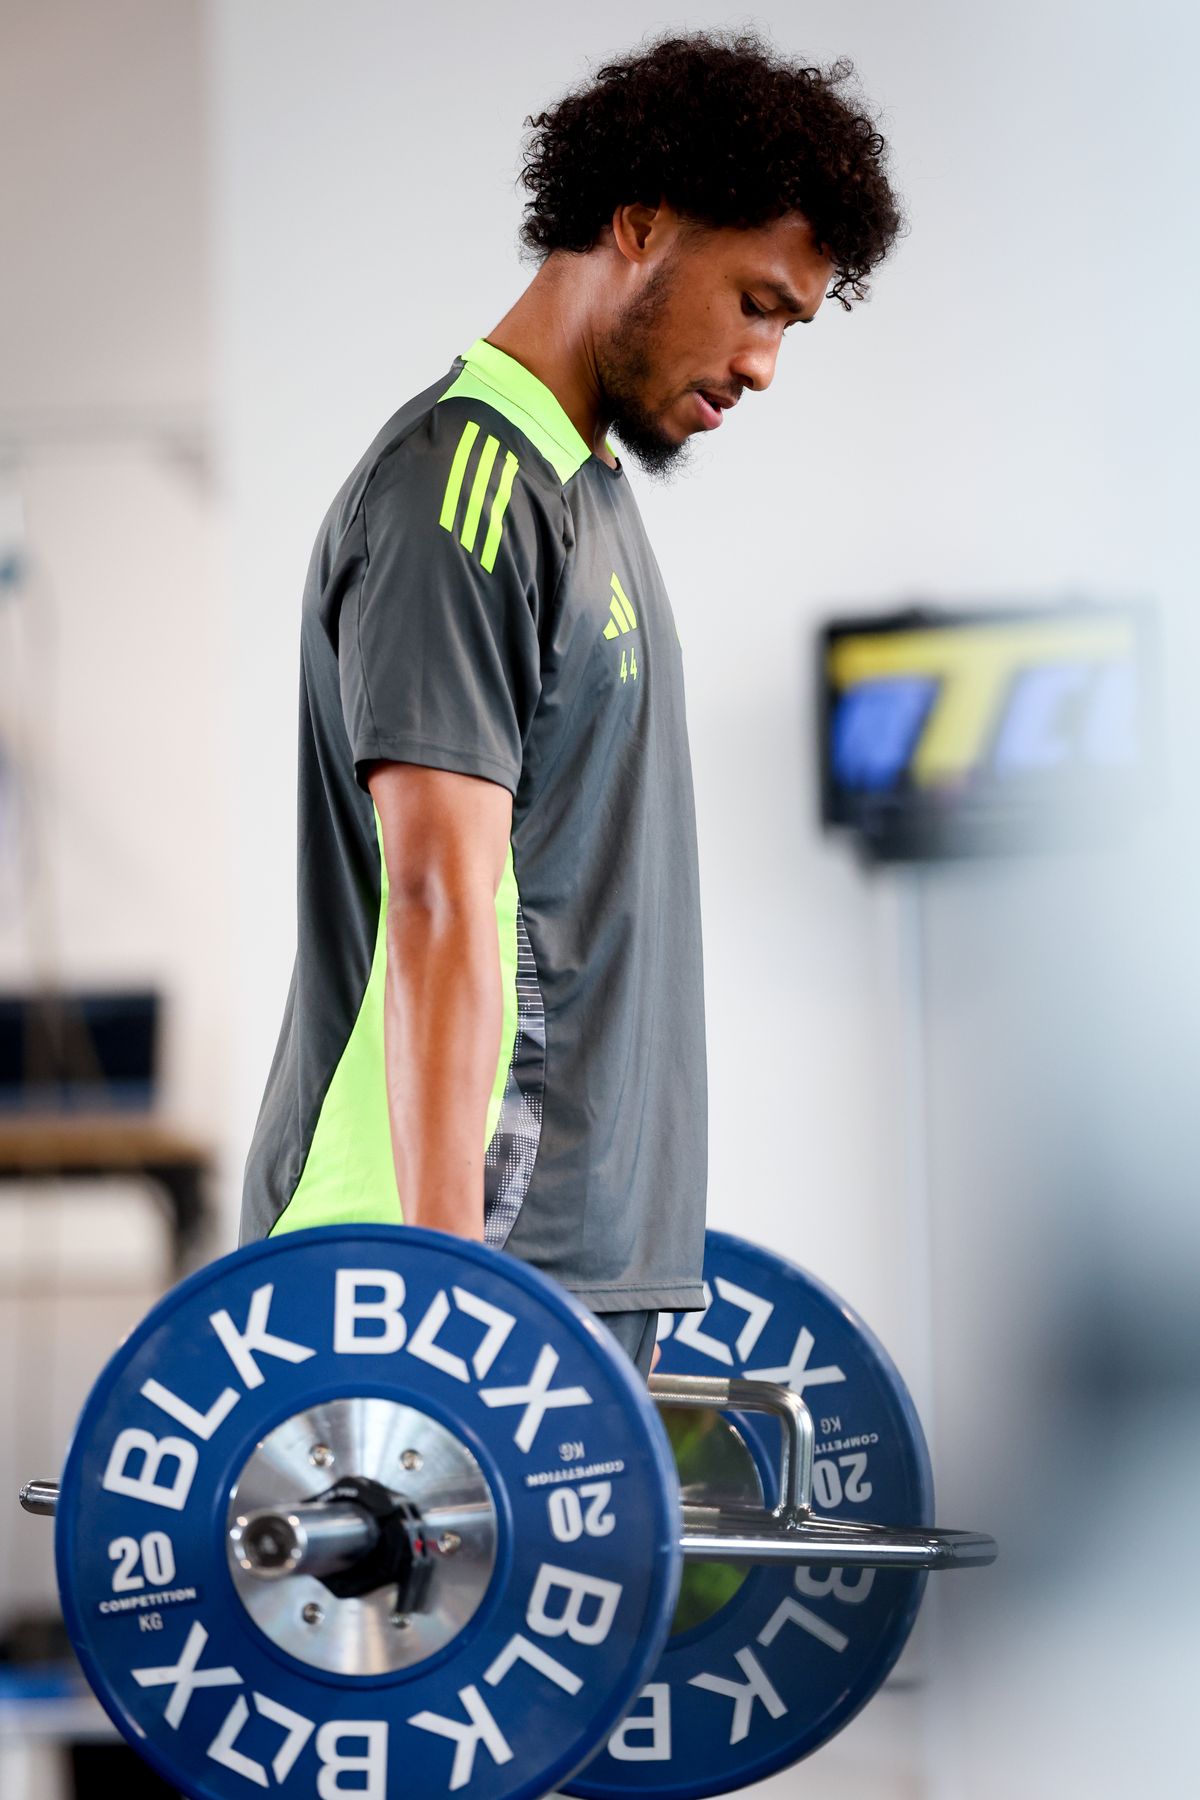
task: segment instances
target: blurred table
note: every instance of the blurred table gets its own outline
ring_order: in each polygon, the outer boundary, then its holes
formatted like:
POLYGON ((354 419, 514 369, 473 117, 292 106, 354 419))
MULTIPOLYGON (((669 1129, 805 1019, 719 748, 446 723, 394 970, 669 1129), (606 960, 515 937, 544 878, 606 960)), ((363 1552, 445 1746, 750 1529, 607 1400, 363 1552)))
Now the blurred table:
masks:
POLYGON ((113 1113, 47 1113, 0 1116, 0 1198, 4 1183, 37 1179, 63 1181, 109 1175, 122 1175, 142 1179, 164 1198, 169 1214, 174 1272, 179 1277, 200 1259, 212 1214, 207 1187, 214 1163, 212 1149, 153 1114, 113 1113))

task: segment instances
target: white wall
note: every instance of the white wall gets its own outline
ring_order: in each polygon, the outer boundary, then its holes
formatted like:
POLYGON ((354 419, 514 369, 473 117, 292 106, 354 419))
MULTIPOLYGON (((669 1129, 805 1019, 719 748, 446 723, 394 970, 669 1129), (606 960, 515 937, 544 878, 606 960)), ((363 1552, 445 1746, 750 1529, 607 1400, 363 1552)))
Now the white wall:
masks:
MULTIPOLYGON (((831 610, 918 598, 964 603, 1086 596, 1159 602, 1182 757, 1195 635, 1181 521, 1191 492, 1195 363, 1184 352, 1196 263, 1184 206, 1196 28, 1182 4, 1129 9, 1061 0, 978 7, 938 0, 907 7, 843 0, 758 13, 784 47, 823 62, 848 51, 883 118, 913 231, 878 277, 875 300, 848 316, 827 305, 816 330, 787 345, 773 390, 744 406, 674 488, 633 479, 675 601, 685 648, 700 819, 712 1081, 712 1215, 812 1265, 860 1306, 958 1439, 933 1431, 947 1511, 959 1523, 988 1524, 988 1477, 1014 1466, 982 1398, 1020 1261, 996 1254, 1013 1166, 980 1158, 1002 1115, 989 1101, 989 1031, 1007 987, 1052 975, 1060 941, 1047 926, 1031 962, 1018 927, 1025 908, 1065 917, 1113 874, 1106 862, 910 883, 868 876, 816 831, 809 655, 811 630, 831 610), (920 1090, 913 1053, 916 1000, 933 1004, 920 1090)), ((622 1, 582 14, 545 3, 426 12, 392 4, 214 0, 221 439, 230 516, 233 807, 242 893, 237 954, 237 1136, 248 1136, 278 1024, 290 967, 297 613, 307 552, 327 501, 382 419, 498 319, 527 277, 515 260, 517 145, 523 116, 664 18, 622 1)), ((1107 1792, 1105 1772, 1052 1736, 1044 1701, 1013 1682, 1021 1634, 1009 1630, 1004 1691, 989 1688, 986 1646, 967 1644, 963 1733, 950 1729, 953 1656, 940 1653, 926 1713, 891 1695, 813 1766, 776 1789, 857 1795, 1107 1792)), ((1011 1425, 1034 1379, 1015 1359, 1002 1398, 1011 1425)), ((698 5, 686 23, 727 22, 725 8, 698 5)), ((1038 1070, 1048 1065, 1036 1030, 1023 1039, 1038 1070)), ((1083 1005, 1079 1037, 1105 1025, 1083 1005)), ((1009 1489, 990 1503, 1010 1522, 1009 1489)), ((1061 1664, 1079 1649, 1064 1626, 1061 1664)))
POLYGON ((230 876, 227 840, 225 613, 214 587, 214 495, 205 467, 211 386, 204 80, 198 6, 122 0, 98 9, 80 0, 8 3, 0 53, 0 257, 0 494, 21 504, 27 578, 16 591, 0 589, 0 735, 10 759, 0 844, 0 984, 22 986, 48 972, 76 985, 158 984, 167 998, 164 1110, 220 1150, 225 1149, 224 1047, 229 1029, 230 876), (16 833, 18 816, 31 820, 32 835, 16 833))
MULTIPOLYGON (((0 988, 57 978, 69 987, 155 985, 165 997, 162 1113, 215 1152, 231 1187, 227 1054, 231 1037, 229 799, 226 609, 216 587, 213 547, 217 501, 205 466, 210 406, 208 227, 205 82, 198 4, 149 0, 5 0, 0 16, 0 526, 12 548, 19 510, 25 580, 0 594, 0 988)), ((172 1277, 163 1212, 136 1183, 99 1181, 0 1190, 0 1418, 10 1471, 0 1508, 0 1627, 18 1610, 54 1609, 53 1531, 15 1508, 17 1480, 59 1471, 79 1407, 103 1362, 172 1277)))

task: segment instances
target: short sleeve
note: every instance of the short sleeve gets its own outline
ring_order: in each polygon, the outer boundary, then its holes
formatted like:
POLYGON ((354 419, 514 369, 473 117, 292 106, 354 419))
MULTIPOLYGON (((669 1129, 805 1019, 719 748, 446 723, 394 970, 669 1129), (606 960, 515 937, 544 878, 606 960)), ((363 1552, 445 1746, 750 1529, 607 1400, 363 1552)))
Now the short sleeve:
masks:
POLYGON ((561 526, 534 449, 487 407, 458 402, 433 407, 427 420, 380 461, 366 485, 359 516, 362 579, 344 598, 339 622, 338 653, 343 712, 360 785, 368 765, 378 760, 404 761, 489 778, 517 792, 524 745, 540 695, 539 625, 558 581, 564 557, 561 526))

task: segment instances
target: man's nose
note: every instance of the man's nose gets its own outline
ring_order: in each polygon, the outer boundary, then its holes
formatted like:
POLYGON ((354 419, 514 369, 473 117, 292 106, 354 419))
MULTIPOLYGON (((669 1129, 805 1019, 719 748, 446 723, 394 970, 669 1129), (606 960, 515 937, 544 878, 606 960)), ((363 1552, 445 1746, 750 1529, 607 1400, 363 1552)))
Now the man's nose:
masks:
POLYGON ((770 386, 775 370, 779 347, 777 343, 769 346, 761 344, 745 347, 732 359, 731 370, 734 381, 743 387, 762 392, 770 386))

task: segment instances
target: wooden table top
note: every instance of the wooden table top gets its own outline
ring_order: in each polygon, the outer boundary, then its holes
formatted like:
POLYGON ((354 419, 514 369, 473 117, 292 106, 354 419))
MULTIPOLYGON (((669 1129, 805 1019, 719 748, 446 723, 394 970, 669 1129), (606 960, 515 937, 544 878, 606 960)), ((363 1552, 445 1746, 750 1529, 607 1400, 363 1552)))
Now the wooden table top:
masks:
POLYGON ((212 1162, 212 1149, 156 1114, 112 1113, 49 1113, 0 1116, 0 1173, 140 1168, 182 1165, 203 1168, 212 1162))

